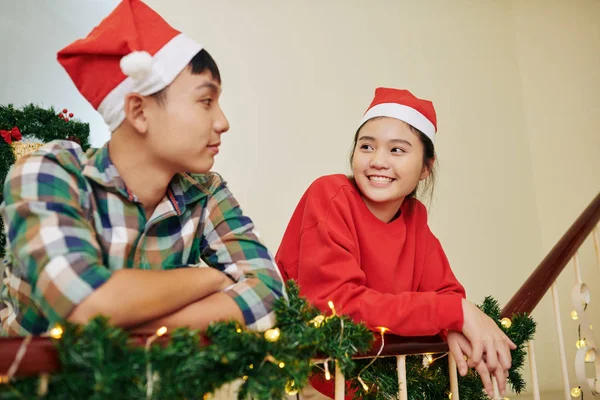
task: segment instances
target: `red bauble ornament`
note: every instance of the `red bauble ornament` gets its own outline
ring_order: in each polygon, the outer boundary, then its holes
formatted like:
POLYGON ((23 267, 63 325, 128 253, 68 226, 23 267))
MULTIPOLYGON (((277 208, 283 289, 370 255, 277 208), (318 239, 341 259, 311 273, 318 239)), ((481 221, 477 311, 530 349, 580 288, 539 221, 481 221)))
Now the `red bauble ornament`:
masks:
POLYGON ((69 113, 69 117, 71 118, 75 115, 73 113, 69 113))
POLYGON ((62 112, 66 114, 68 111, 67 109, 63 109, 63 111, 62 112))

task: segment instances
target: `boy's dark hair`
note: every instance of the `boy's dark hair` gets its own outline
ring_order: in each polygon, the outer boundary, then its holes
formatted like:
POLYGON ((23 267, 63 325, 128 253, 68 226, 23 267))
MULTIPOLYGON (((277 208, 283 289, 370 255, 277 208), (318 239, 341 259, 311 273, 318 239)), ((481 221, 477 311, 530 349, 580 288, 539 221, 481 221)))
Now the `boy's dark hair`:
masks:
MULTIPOLYGON (((421 194, 428 193, 428 198, 431 199, 433 195, 433 190, 435 182, 435 163, 436 157, 434 145, 430 138, 418 129, 407 123, 410 129, 419 136, 424 148, 423 160, 424 166, 430 170, 429 177, 422 181, 417 186, 407 197, 417 197, 417 193, 421 190, 421 194)), ((369 120, 359 127, 355 134, 349 160, 351 167, 360 130, 369 120)), ((375 117, 374 119, 387 118, 385 117, 375 117)), ((349 177, 354 181, 353 176, 349 177)))
MULTIPOLYGON (((203 49, 197 53, 188 64, 187 68, 190 68, 192 74, 200 74, 208 70, 211 74, 214 80, 221 84, 221 79, 220 72, 215 61, 209 53, 204 49, 203 49)), ((162 105, 166 104, 167 98, 166 93, 167 87, 151 95, 158 103, 162 105)))

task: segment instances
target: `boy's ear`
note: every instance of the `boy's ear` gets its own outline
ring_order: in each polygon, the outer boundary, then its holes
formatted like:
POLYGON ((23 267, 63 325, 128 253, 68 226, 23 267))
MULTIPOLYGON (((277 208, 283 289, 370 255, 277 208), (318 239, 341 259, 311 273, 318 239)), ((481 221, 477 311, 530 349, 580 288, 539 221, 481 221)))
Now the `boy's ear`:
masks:
POLYGON ((137 132, 145 134, 148 128, 148 124, 147 117, 145 113, 148 106, 149 99, 137 93, 128 93, 125 97, 124 107, 125 119, 134 127, 137 132))

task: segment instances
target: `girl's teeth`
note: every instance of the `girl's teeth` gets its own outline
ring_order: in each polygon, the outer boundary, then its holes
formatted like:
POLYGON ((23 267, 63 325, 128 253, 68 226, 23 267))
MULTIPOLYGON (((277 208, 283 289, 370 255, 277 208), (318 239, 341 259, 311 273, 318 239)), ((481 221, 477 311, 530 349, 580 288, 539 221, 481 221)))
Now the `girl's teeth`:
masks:
POLYGON ((368 178, 371 180, 377 183, 389 183, 393 180, 391 178, 379 177, 372 176, 368 178))

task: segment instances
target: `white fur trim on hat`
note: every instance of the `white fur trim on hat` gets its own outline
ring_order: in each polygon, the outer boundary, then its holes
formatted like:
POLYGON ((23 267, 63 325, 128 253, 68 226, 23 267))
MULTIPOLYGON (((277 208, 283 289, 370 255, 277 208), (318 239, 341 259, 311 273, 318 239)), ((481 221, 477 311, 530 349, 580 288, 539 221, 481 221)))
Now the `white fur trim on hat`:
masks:
POLYGON ((143 96, 151 95, 167 87, 188 64, 195 55, 202 49, 201 45, 183 34, 179 34, 162 47, 150 60, 150 69, 149 74, 146 69, 148 65, 148 57, 135 53, 146 53, 144 52, 134 52, 124 57, 121 61, 121 68, 128 77, 118 85, 103 99, 98 108, 98 112, 102 115, 112 133, 125 120, 124 105, 125 96, 129 93, 138 93, 143 96))
POLYGON ((422 132, 435 144, 435 127, 433 123, 417 110, 411 107, 395 103, 382 103, 374 106, 366 112, 361 121, 359 126, 361 126, 370 119, 378 117, 391 117, 406 122, 422 132))

